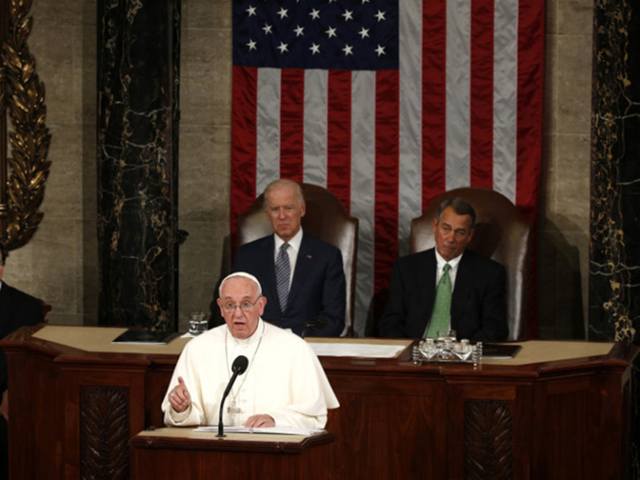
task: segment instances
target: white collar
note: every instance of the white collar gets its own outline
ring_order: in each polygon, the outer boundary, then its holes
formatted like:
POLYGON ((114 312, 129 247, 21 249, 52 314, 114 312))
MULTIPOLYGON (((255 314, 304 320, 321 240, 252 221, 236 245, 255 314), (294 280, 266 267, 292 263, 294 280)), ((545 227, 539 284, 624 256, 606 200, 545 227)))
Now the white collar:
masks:
POLYGON ((442 270, 445 264, 449 264, 452 270, 456 269, 461 260, 461 259, 464 254, 464 250, 463 253, 447 262, 438 252, 437 248, 434 248, 437 262, 437 268, 438 272, 442 270))
MULTIPOLYGON (((301 240, 302 242, 303 230, 301 226, 300 229, 296 235, 292 239, 287 242, 293 250, 293 251, 297 252, 300 250, 301 240)), ((284 242, 285 243, 283 239, 274 233, 275 247, 275 251, 278 251, 284 242)))
POLYGON ((255 343, 259 341, 263 333, 264 328, 265 328, 263 320, 259 317, 258 324, 256 329, 252 335, 244 339, 239 339, 233 336, 231 332, 226 324, 225 325, 227 329, 228 336, 231 338, 233 343, 237 345, 249 345, 255 343))

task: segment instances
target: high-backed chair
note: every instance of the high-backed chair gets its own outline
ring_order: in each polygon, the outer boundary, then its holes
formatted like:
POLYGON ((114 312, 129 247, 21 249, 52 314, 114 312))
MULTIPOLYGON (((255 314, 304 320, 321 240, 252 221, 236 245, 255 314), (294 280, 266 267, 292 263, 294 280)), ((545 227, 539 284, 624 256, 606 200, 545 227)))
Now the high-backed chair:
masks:
POLYGON ((466 187, 448 191, 436 197, 420 216, 412 220, 410 239, 410 254, 434 247, 433 222, 440 204, 448 198, 461 197, 468 201, 476 211, 476 230, 473 238, 468 247, 475 252, 494 259, 505 267, 507 276, 507 310, 509 329, 508 341, 525 339, 527 328, 528 298, 530 277, 531 243, 532 228, 509 199, 494 190, 471 187, 466 187))
MULTIPOLYGON (((339 248, 342 254, 347 288, 346 297, 345 328, 342 336, 353 336, 355 281, 357 258, 358 219, 349 215, 341 201, 332 193, 326 189, 317 185, 301 183, 306 205, 306 212, 302 220, 302 227, 305 233, 313 237, 318 238, 339 248)), ((264 198, 262 193, 254 202, 248 211, 238 217, 236 247, 273 233, 270 223, 264 212, 264 198)))

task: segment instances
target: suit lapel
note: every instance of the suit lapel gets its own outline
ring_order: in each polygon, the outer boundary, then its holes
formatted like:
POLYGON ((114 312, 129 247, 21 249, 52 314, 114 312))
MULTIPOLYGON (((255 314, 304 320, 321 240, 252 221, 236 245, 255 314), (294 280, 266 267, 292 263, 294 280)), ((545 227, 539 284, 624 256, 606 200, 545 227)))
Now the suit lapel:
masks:
POLYGON ((9 290, 9 286, 4 282, 2 282, 2 286, 0 289, 0 304, 2 304, 8 302, 9 295, 8 294, 9 290))
POLYGON ((292 284, 290 288, 288 299, 288 305, 292 304, 293 299, 297 296, 308 275, 311 271, 315 262, 315 258, 313 254, 314 249, 305 233, 303 235, 296 262, 292 284))
POLYGON ((473 279, 475 276, 474 269, 473 254, 468 250, 466 250, 460 262, 457 273, 452 298, 451 317, 456 320, 460 319, 464 310, 464 306, 473 288, 473 279))
POLYGON ((280 307, 277 292, 277 288, 274 257, 275 245, 274 235, 270 235, 263 244, 263 249, 258 258, 268 259, 268 261, 264 262, 265 268, 262 278, 264 279, 262 283, 263 296, 267 297, 269 302, 278 302, 278 311, 280 311, 280 307))
MULTIPOLYGON (((419 265, 417 279, 420 291, 424 293, 425 297, 424 306, 425 304, 427 310, 426 315, 430 317, 432 312, 436 289, 436 275, 437 263, 434 249, 426 251, 426 255, 423 256, 419 265)), ((430 318, 427 318, 425 322, 428 322, 430 318)))

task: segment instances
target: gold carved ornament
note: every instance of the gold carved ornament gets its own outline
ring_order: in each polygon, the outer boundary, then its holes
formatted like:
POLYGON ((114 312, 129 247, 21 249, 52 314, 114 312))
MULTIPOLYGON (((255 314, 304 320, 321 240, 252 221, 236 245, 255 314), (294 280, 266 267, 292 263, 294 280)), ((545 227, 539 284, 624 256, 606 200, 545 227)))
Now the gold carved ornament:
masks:
POLYGON ((48 177, 51 162, 46 160, 51 137, 45 124, 46 108, 44 102, 45 90, 36 73, 35 58, 30 54, 26 41, 31 32, 33 19, 27 16, 32 4, 31 0, 11 0, 8 33, 3 41, 0 53, 0 119, 4 122, 7 117, 7 107, 13 130, 9 134, 11 157, 7 158, 4 149, 0 153, 0 225, 0 241, 10 250, 23 246, 29 241, 39 226, 44 214, 38 210, 43 200, 45 183, 48 177), (5 182, 7 171, 9 175, 5 182))

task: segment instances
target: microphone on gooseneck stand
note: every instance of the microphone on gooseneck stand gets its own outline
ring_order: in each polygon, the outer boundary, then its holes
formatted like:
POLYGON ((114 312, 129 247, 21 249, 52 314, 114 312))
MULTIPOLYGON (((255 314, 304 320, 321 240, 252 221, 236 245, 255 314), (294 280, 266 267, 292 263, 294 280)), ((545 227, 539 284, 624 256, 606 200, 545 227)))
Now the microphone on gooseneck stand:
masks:
POLYGON ((324 328, 326 323, 326 319, 322 316, 320 315, 313 320, 305 323, 305 326, 302 332, 301 337, 304 338, 307 330, 307 328, 315 328, 319 330, 323 329, 324 328))
POLYGON ((233 361, 232 368, 233 373, 225 390, 223 394, 220 406, 219 416, 218 431, 217 437, 225 437, 223 429, 223 411, 224 403, 238 375, 242 375, 247 369, 248 365, 248 361, 247 357, 240 355, 233 361))

